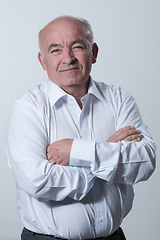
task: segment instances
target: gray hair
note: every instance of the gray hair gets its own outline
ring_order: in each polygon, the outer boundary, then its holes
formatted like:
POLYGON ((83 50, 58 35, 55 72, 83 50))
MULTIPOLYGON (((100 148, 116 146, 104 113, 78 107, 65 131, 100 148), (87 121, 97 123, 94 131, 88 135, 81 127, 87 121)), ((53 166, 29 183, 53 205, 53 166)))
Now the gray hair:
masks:
POLYGON ((82 18, 78 18, 70 16, 62 16, 60 17, 59 17, 53 20, 49 23, 41 30, 39 32, 39 47, 42 52, 42 50, 41 35, 44 29, 49 25, 55 21, 59 20, 60 19, 66 19, 64 18, 76 21, 80 23, 82 28, 82 30, 86 39, 88 44, 87 44, 89 49, 91 50, 92 46, 94 40, 93 33, 91 26, 87 20, 82 18))
POLYGON ((92 45, 94 40, 93 33, 91 26, 87 20, 82 18, 75 18, 82 24, 83 30, 83 32, 87 40, 89 41, 90 45, 92 45))

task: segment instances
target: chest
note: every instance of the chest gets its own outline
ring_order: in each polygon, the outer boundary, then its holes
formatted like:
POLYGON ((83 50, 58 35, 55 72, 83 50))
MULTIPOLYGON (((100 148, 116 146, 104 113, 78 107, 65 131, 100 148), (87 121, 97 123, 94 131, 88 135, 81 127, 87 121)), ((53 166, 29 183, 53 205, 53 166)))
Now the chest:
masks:
POLYGON ((81 138, 98 141, 105 141, 115 132, 116 126, 116 116, 114 110, 111 105, 107 102, 98 102, 100 101, 92 102, 88 102, 83 106, 82 111, 79 107, 76 101, 72 101, 67 104, 62 101, 60 101, 50 109, 50 113, 47 126, 48 138, 49 143, 65 138, 81 138))

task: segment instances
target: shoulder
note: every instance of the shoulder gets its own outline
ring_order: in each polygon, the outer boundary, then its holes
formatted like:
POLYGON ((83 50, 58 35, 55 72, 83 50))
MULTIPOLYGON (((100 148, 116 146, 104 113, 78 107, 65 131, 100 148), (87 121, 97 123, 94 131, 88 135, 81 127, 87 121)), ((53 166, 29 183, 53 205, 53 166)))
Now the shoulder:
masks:
POLYGON ((47 90, 47 82, 44 82, 43 84, 35 86, 34 88, 29 90, 25 95, 19 98, 14 102, 19 103, 20 103, 24 104, 29 103, 35 104, 45 99, 46 98, 47 90))
POLYGON ((28 91, 25 95, 17 99, 13 104, 13 108, 14 110, 17 109, 21 111, 26 111, 35 114, 40 114, 41 110, 42 111, 44 112, 47 106, 48 102, 47 94, 48 90, 48 87, 47 82, 42 83, 44 84, 38 85, 32 89, 28 91))
POLYGON ((103 98, 108 100, 109 101, 114 101, 118 103, 119 101, 119 103, 123 103, 124 101, 128 99, 132 100, 134 99, 127 91, 120 87, 119 86, 109 85, 103 82, 98 82, 94 81, 94 82, 96 86, 103 98))

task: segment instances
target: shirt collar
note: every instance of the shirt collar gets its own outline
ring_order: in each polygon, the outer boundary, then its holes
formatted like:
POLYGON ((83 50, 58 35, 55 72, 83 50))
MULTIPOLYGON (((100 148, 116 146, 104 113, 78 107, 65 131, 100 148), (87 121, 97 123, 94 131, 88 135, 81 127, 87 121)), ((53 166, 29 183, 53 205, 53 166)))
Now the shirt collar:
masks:
MULTIPOLYGON (((68 95, 66 92, 57 85, 49 80, 48 81, 48 89, 49 99, 52 106, 61 98, 68 95)), ((96 85, 96 83, 90 76, 90 81, 87 95, 90 94, 94 95, 96 97, 101 100, 103 100, 103 98, 99 90, 96 85)))
POLYGON ((49 80, 48 81, 48 94, 51 105, 52 106, 61 98, 67 95, 67 93, 56 84, 52 82, 49 80))
POLYGON ((103 99, 102 95, 97 87, 96 83, 90 76, 90 81, 88 90, 88 94, 91 94, 98 98, 99 100, 103 100, 103 99))

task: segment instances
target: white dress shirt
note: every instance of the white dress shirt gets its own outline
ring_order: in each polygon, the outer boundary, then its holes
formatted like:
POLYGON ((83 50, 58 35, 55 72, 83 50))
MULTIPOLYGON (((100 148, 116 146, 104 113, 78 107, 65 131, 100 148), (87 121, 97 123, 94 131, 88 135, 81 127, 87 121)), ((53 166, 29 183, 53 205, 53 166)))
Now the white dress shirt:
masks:
POLYGON ((143 123, 135 101, 130 95, 120 88, 96 82, 91 79, 88 92, 81 100, 83 105, 82 111, 75 99, 49 80, 30 91, 23 97, 15 102, 12 109, 8 125, 7 134, 7 153, 10 167, 12 168, 17 183, 18 197, 17 195, 18 202, 17 206, 19 215, 23 225, 28 229, 38 233, 49 234, 68 239, 87 239, 110 235, 113 232, 119 227, 124 217, 131 211, 134 194, 132 185, 140 181, 147 180, 155 169, 155 144, 148 132, 147 128, 143 123), (74 139, 71 151, 69 166, 65 166, 55 165, 47 160, 46 155, 46 147, 55 141, 65 138, 74 139), (111 136, 120 128, 132 125, 141 131, 143 137, 140 142, 128 142, 124 141, 116 143, 110 143, 105 141, 111 136))

